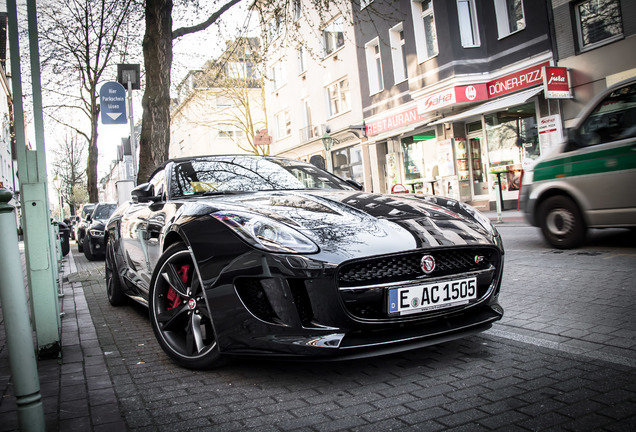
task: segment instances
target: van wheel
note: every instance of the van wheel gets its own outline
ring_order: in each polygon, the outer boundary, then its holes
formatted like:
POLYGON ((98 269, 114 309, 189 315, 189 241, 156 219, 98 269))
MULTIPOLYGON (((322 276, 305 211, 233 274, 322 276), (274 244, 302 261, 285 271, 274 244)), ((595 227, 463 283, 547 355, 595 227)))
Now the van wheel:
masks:
POLYGON ((584 242, 587 229, 581 213, 577 205, 570 198, 563 196, 553 196, 545 201, 540 207, 540 226, 545 239, 553 247, 559 249, 567 249, 579 247, 584 242))

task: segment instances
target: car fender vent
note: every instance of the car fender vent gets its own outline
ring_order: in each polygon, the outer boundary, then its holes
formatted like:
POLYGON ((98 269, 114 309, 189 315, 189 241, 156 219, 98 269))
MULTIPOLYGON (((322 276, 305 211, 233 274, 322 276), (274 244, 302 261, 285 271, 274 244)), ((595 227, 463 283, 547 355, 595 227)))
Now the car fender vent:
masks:
POLYGON ((246 308, 257 318, 268 323, 276 324, 280 324, 281 320, 275 312, 270 302, 260 279, 256 278, 242 277, 236 279, 234 284, 237 293, 246 308))

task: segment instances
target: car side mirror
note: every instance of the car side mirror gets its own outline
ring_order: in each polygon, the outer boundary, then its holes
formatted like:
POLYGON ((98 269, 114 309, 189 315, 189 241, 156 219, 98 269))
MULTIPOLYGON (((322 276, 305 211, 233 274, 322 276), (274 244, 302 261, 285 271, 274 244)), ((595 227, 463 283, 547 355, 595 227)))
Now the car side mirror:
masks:
POLYGON ((87 214, 86 217, 86 221, 89 222, 93 219, 92 218, 91 214, 87 214))
POLYGON ((150 183, 145 183, 138 186, 131 191, 131 197, 133 202, 138 203, 142 203, 154 201, 159 200, 157 199, 161 198, 154 195, 154 186, 150 183))

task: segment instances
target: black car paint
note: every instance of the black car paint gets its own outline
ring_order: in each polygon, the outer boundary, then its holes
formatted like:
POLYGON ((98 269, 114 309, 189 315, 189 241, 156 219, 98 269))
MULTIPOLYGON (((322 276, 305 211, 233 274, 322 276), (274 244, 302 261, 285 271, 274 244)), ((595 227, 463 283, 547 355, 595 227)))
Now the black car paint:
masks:
POLYGON ((504 314, 497 301, 503 269, 503 247, 496 231, 490 231, 475 220, 467 210, 456 201, 440 197, 386 196, 351 190, 314 191, 303 190, 261 192, 205 197, 182 197, 175 200, 144 203, 129 203, 119 208, 108 221, 107 235, 125 244, 125 253, 116 241, 115 258, 127 296, 146 304, 153 269, 162 252, 173 243, 182 241, 191 249, 206 295, 220 351, 236 355, 247 354, 355 357, 369 353, 390 352, 436 343, 486 329, 504 314), (469 306, 429 313, 382 319, 363 319, 349 313, 338 290, 337 272, 345 264, 363 258, 396 254, 409 250, 423 254, 450 246, 468 248, 473 246, 492 249, 497 257, 487 294, 469 306), (296 255, 259 251, 248 245, 211 214, 227 208, 261 214, 292 226, 315 242, 321 248, 316 254, 296 255), (258 281, 266 292, 274 313, 272 319, 256 316, 239 293, 242 283, 249 287, 250 281, 258 281), (304 301, 313 307, 310 319, 294 313, 304 301))

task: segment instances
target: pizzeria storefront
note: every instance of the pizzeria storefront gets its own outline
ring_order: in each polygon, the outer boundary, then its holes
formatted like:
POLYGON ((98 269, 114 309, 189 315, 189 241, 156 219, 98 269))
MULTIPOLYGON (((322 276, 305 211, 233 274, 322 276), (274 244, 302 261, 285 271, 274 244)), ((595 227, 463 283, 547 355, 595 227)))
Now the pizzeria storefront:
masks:
POLYGON ((421 99, 418 103, 418 112, 421 116, 429 110, 446 111, 442 118, 430 123, 429 127, 438 127, 438 158, 440 162, 452 153, 453 166, 440 171, 438 178, 439 188, 444 195, 485 208, 494 209, 499 195, 497 185, 501 184, 501 193, 505 208, 516 208, 519 193, 522 169, 561 139, 562 133, 558 102, 544 98, 544 70, 551 65, 546 61, 503 76, 484 84, 456 87, 444 91, 453 97, 441 98, 442 92, 421 99), (461 111, 457 109, 458 104, 465 104, 468 100, 478 102, 461 111), (448 108, 455 109, 454 113, 449 112, 448 108), (453 175, 446 175, 453 169, 453 175))

